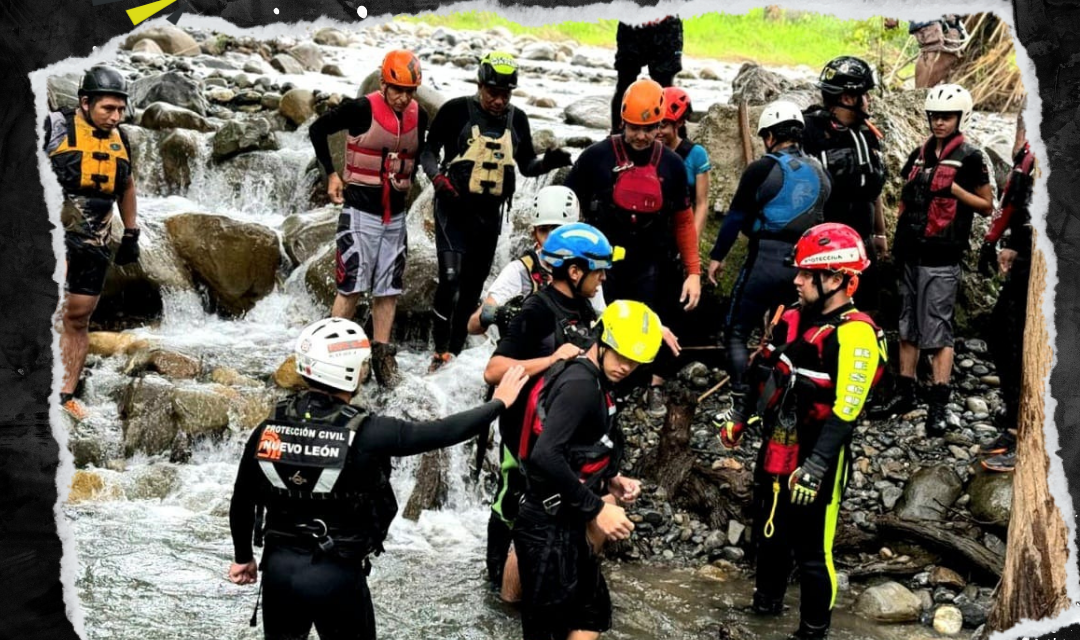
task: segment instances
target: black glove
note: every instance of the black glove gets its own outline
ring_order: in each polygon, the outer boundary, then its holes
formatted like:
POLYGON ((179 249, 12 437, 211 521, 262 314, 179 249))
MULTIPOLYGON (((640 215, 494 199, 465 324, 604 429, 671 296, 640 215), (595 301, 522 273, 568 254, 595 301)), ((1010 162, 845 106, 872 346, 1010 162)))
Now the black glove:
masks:
POLYGON ((982 243, 979 254, 978 263, 978 271, 987 278, 992 278, 999 272, 996 243, 986 241, 982 243))
POLYGON ((127 265, 138 261, 140 254, 138 243, 140 231, 137 227, 133 229, 125 229, 118 249, 114 257, 114 263, 119 266, 127 265))
POLYGON ((498 308, 495 313, 495 325, 499 327, 501 332, 506 332, 512 319, 521 311, 521 307, 511 304, 507 304, 498 308))
POLYGON ((543 158, 543 166, 548 171, 554 170, 563 167, 572 165, 570 153, 561 148, 553 148, 546 151, 543 158))

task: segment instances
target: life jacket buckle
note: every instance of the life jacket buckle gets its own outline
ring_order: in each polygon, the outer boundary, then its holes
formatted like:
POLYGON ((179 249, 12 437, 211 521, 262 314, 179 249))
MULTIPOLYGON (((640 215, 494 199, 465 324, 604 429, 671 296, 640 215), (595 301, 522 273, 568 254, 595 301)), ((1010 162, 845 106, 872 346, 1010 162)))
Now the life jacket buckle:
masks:
POLYGON ((546 513, 550 516, 555 516, 558 512, 561 505, 561 494, 556 493, 541 501, 541 505, 546 513))

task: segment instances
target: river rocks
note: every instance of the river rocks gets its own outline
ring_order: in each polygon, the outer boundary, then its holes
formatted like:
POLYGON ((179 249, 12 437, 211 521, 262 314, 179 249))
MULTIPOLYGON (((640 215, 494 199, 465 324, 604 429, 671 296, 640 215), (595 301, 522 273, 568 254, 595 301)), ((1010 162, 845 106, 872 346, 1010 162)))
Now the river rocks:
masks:
POLYGON ((1004 527, 1008 524, 1010 518, 1013 492, 1012 482, 1014 474, 1002 473, 985 473, 976 476, 971 482, 968 488, 968 492, 971 497, 970 510, 973 516, 981 521, 1004 527))
POLYGON ((88 338, 89 342, 88 349, 88 354, 110 357, 121 355, 128 355, 136 351, 147 349, 150 345, 148 340, 126 332, 94 331, 89 333, 88 338))
POLYGON ((726 582, 729 578, 728 572, 711 564, 707 564, 697 569, 694 573, 696 577, 706 580, 716 582, 726 582))
POLYGON ((170 25, 160 25, 143 30, 131 35, 125 40, 124 49, 133 49, 134 45, 143 40, 150 40, 157 44, 161 52, 179 56, 198 56, 201 52, 199 45, 194 38, 180 28, 170 25))
POLYGON ((120 416, 123 422, 123 444, 126 457, 138 452, 154 455, 168 451, 178 431, 172 417, 171 392, 173 388, 170 383, 156 376, 147 376, 133 380, 125 390, 120 404, 120 416))
POLYGON ((321 69, 320 73, 331 76, 338 77, 345 77, 345 74, 339 65, 335 64, 325 64, 321 69))
POLYGON ((297 390, 306 388, 307 384, 302 376, 297 372, 295 355, 289 355, 275 371, 272 377, 274 384, 283 389, 288 390, 297 390))
POLYGON ((297 60, 303 67, 307 71, 317 72, 321 70, 325 63, 321 52, 316 44, 306 42, 289 49, 288 54, 297 60))
POLYGON ((129 499, 164 499, 178 488, 180 483, 180 470, 175 464, 161 462, 134 469, 125 478, 127 489, 126 493, 129 499))
POLYGON ((279 72, 292 75, 299 75, 304 73, 304 67, 297 59, 290 55, 282 53, 274 56, 270 61, 270 65, 279 72))
POLYGON ((591 96, 579 100, 567 106, 563 113, 563 119, 567 124, 583 126, 607 131, 611 129, 610 108, 610 96, 591 96))
POLYGON ((214 131, 214 128, 207 119, 191 110, 176 106, 163 102, 155 102, 147 107, 143 112, 140 121, 140 125, 150 130, 177 129, 186 129, 204 132, 214 131))
POLYGON ((67 503, 72 505, 90 501, 115 500, 124 498, 123 488, 111 477, 106 480, 105 473, 99 470, 80 470, 75 470, 68 496, 67 503))
POLYGON ((956 606, 946 605, 940 607, 934 612, 933 625, 934 630, 943 635, 954 635, 960 632, 963 625, 963 617, 961 611, 956 606))
POLYGON ((553 43, 543 41, 539 41, 526 45, 519 54, 519 58, 527 60, 546 61, 554 61, 558 50, 553 43))
POLYGON ((170 217, 165 223, 167 231, 178 254, 199 281, 207 286, 213 306, 229 315, 238 315, 251 309, 258 300, 273 290, 280 259, 277 236, 273 231, 260 225, 240 222, 223 216, 189 213, 170 217))
POLYGON ((348 36, 341 31, 330 27, 317 29, 313 35, 313 39, 315 43, 326 46, 343 47, 347 47, 349 43, 348 36))
POLYGON ((967 583, 961 576, 954 571, 946 567, 938 566, 931 570, 929 579, 931 585, 938 586, 944 586, 958 591, 963 589, 967 583))
POLYGON ((918 620, 921 609, 920 600, 908 589, 896 582, 888 582, 868 588, 859 595, 855 603, 854 608, 856 613, 878 622, 907 622, 918 620))
POLYGON ((732 83, 733 93, 728 103, 732 105, 738 105, 741 101, 745 101, 747 105, 763 106, 777 99, 790 87, 790 83, 781 76, 764 68, 752 62, 747 62, 741 67, 732 83))
POLYGON ((201 373, 201 366, 199 360, 187 355, 162 349, 150 349, 135 353, 129 358, 124 370, 125 375, 137 375, 147 372, 155 372, 170 378, 178 379, 195 378, 201 373))
POLYGON ((227 367, 218 367, 213 370, 210 375, 210 380, 226 387, 236 387, 259 388, 263 388, 263 383, 250 377, 243 375, 233 368, 227 367))
POLYGON ((279 147, 275 135, 270 129, 270 123, 265 118, 256 118, 247 122, 231 121, 225 124, 214 136, 212 142, 212 149, 214 160, 223 161, 242 153, 261 150, 275 150, 279 147))
POLYGON ((145 108, 156 102, 161 102, 192 111, 201 116, 207 115, 207 102, 203 95, 203 83, 174 70, 141 78, 130 84, 129 93, 132 105, 139 108, 145 108))
MULTIPOLYGON (((153 219, 140 220, 141 236, 140 242, 141 252, 139 260, 135 263, 121 267, 114 266, 108 270, 95 317, 116 320, 157 317, 162 311, 162 291, 166 289, 176 291, 192 290, 193 286, 190 276, 169 242, 165 240, 162 225, 153 219)), ((112 251, 118 246, 124 225, 119 216, 113 216, 109 246, 112 251)))
POLYGON ((157 42, 149 38, 143 38, 134 44, 131 49, 133 53, 142 53, 150 55, 162 55, 165 53, 157 42))
POLYGON ((207 436, 218 436, 229 427, 229 400, 223 395, 201 387, 191 387, 189 388, 176 388, 172 394, 172 407, 178 428, 192 437, 207 436))
POLYGON ((73 109, 79 105, 78 89, 81 81, 80 74, 65 74, 65 75, 48 76, 46 83, 48 108, 52 111, 58 111, 62 109, 73 109))
POLYGON ((921 469, 912 474, 896 507, 896 515, 905 519, 923 519, 940 520, 945 518, 945 510, 955 502, 962 490, 962 483, 957 473, 947 466, 939 465, 921 469))
POLYGON ((987 402, 983 399, 973 395, 965 400, 965 405, 968 411, 977 414, 987 414, 989 410, 987 402))
POLYGON ((163 172, 165 181, 170 189, 182 191, 187 189, 190 185, 194 161, 197 157, 199 152, 199 138, 192 130, 178 129, 169 133, 161 142, 160 151, 163 172))
POLYGON ((282 96, 279 107, 279 112, 295 125, 299 125, 303 123, 314 115, 315 99, 312 91, 304 89, 291 89, 282 96))
POLYGON ((314 255, 321 249, 333 243, 336 233, 338 212, 334 207, 301 214, 294 214, 286 217, 281 226, 282 241, 286 254, 294 265, 302 264, 314 255))

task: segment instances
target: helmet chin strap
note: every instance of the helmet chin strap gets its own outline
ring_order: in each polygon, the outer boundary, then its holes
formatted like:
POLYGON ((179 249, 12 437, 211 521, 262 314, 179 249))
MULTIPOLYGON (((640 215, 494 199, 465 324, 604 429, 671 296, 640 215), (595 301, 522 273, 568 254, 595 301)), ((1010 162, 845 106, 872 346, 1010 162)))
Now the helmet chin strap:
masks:
POLYGON ((847 110, 853 112, 858 115, 861 120, 865 121, 869 119, 870 115, 861 109, 861 106, 852 106, 846 105, 840 102, 838 102, 833 105, 833 107, 847 110))
POLYGON ((835 289, 827 293, 825 291, 822 282, 822 271, 815 271, 813 277, 813 281, 819 295, 818 299, 804 308, 815 315, 820 315, 823 311, 827 302, 837 293, 846 289, 848 275, 844 276, 845 282, 835 289))

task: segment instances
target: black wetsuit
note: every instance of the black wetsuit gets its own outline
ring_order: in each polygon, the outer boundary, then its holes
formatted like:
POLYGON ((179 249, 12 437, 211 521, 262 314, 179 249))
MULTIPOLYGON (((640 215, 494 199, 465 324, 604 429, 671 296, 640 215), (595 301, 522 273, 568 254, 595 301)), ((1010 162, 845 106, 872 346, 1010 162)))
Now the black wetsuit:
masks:
POLYGON ((620 22, 617 27, 616 40, 617 47, 614 67, 618 74, 616 87, 611 104, 611 127, 613 135, 621 130, 621 105, 624 91, 637 79, 642 67, 647 66, 650 77, 664 87, 673 86, 675 77, 682 69, 683 27, 681 19, 676 16, 670 16, 651 24, 633 26, 620 22))

